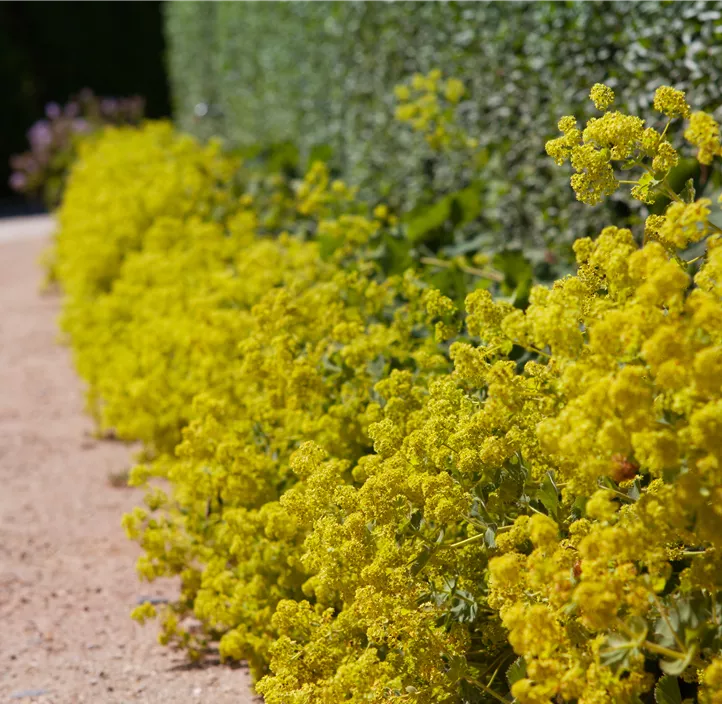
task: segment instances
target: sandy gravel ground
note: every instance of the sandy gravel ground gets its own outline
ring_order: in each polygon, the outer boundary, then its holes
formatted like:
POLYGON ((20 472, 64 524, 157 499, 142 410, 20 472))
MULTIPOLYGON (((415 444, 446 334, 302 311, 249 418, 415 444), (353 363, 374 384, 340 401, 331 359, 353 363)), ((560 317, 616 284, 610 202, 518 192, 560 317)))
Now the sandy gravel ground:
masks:
POLYGON ((93 439, 91 422, 82 414, 82 386, 71 368, 69 351, 57 345, 58 297, 38 294, 41 273, 37 261, 53 225, 47 217, 34 217, 0 221, 0 702, 39 702, 46 704, 146 702, 163 703, 248 704, 253 701, 248 671, 210 664, 189 668, 181 656, 156 645, 156 626, 139 627, 127 615, 141 597, 173 595, 172 584, 161 587, 139 583, 133 568, 139 549, 127 540, 120 526, 121 514, 140 502, 140 491, 110 486, 109 475, 129 468, 131 451, 121 443, 93 439))

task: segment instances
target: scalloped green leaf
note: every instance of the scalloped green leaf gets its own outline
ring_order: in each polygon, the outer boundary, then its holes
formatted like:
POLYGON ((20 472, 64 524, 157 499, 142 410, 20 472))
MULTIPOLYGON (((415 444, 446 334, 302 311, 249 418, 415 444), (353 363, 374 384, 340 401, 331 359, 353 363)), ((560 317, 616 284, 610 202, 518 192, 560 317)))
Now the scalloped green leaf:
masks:
POLYGON ((507 670, 506 675, 507 680, 510 688, 511 687, 520 680, 526 677, 527 674, 525 661, 523 657, 519 657, 513 662, 507 670))
POLYGON ((668 675, 664 675, 657 683, 655 687, 654 694, 656 704, 682 704, 682 698, 677 677, 668 675))

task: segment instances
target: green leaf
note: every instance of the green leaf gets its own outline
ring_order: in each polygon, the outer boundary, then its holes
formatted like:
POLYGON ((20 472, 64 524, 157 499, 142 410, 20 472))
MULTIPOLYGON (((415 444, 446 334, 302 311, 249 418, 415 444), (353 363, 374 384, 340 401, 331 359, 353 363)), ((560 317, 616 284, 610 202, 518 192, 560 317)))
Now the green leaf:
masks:
POLYGON ((665 675, 656 683, 654 694, 656 704, 681 704, 682 700, 677 677, 665 675))
POLYGON ((428 545, 423 546, 419 554, 410 565, 410 570, 412 575, 415 576, 421 572, 439 547, 443 542, 445 531, 442 529, 436 539, 436 544, 432 546, 428 545))
POLYGON ((559 498, 557 487, 551 475, 548 471, 542 481, 540 487, 537 492, 537 497, 547 510, 550 516, 557 520, 558 516, 559 498))
POLYGON ((432 205, 410 216, 406 221, 406 226, 407 235, 410 241, 415 244, 423 241, 426 235, 439 228, 449 219, 451 212, 452 199, 447 196, 438 201, 432 205))
POLYGON ((412 266, 413 262, 410 253, 410 246, 409 241, 405 238, 401 238, 385 235, 383 240, 384 248, 382 260, 386 271, 392 274, 398 274, 402 273, 412 266))
POLYGON ((497 495, 500 501, 507 502, 516 501, 523 495, 524 489, 525 475, 523 469, 518 465, 507 463, 501 470, 497 484, 497 495))
POLYGON ((641 495, 641 486, 639 480, 635 479, 632 486, 628 489, 627 494, 629 497, 635 501, 639 499, 641 495))
POLYGON ((587 501, 586 497, 581 496, 577 497, 573 504, 571 509, 570 514, 572 520, 577 520, 585 515, 585 508, 587 501))
POLYGON ((414 560, 410 568, 412 576, 418 575, 423 569, 429 561, 435 550, 429 546, 426 545, 422 547, 421 551, 414 560))
POLYGON ((311 149, 308 158, 308 163, 311 164, 317 161, 327 163, 331 162, 334 156, 333 147, 328 144, 316 144, 311 149))
POLYGON ((691 203, 695 201, 696 192, 694 184, 694 178, 689 178, 686 183, 684 189, 680 195, 687 203, 691 203))
POLYGON ((505 250, 495 255, 493 259, 493 266, 504 274, 503 292, 507 295, 511 295, 516 303, 524 304, 529 294, 533 280, 533 267, 521 250, 505 250))
POLYGON ((454 596, 450 610, 451 615, 453 616, 454 620, 460 623, 471 623, 476 620, 478 613, 478 605, 474 597, 470 592, 463 590, 458 590, 454 596))
POLYGON ((322 259, 328 260, 333 254, 343 243, 343 238, 325 234, 318 236, 319 253, 322 259))
POLYGON ((496 544, 495 540, 496 530, 494 526, 489 526, 485 532, 484 537, 484 541, 487 546, 491 548, 495 548, 496 544))
POLYGON ((696 655, 697 646, 692 646, 686 653, 684 659, 660 660, 659 663, 660 667, 665 674, 672 676, 677 676, 682 674, 687 668, 696 655))
POLYGON ((618 634, 610 634, 605 641, 604 647, 600 652, 600 661, 615 672, 628 665, 632 656, 638 656, 640 653, 637 643, 629 640, 618 634))
POLYGON ((510 688, 511 687, 520 680, 525 678, 527 673, 525 661, 523 657, 519 657, 513 662, 507 670, 506 675, 507 680, 510 688))
POLYGON ((684 158, 679 161, 677 166, 672 169, 668 177, 668 181, 672 189, 677 193, 681 192, 687 185, 691 179, 693 181, 698 176, 700 166, 697 160, 693 158, 684 158))
POLYGON ((649 628, 648 622, 642 617, 637 615, 631 617, 626 620, 626 625, 634 636, 636 636, 636 641, 639 645, 646 639, 649 628))
POLYGON ((461 656, 455 655, 449 657, 449 661, 448 670, 446 674, 450 681, 457 682, 466 672, 466 660, 461 656))
POLYGON ((470 186, 457 192, 454 197, 455 201, 458 205, 461 212, 460 224, 465 224, 474 221, 481 211, 481 200, 477 184, 473 184, 470 186))

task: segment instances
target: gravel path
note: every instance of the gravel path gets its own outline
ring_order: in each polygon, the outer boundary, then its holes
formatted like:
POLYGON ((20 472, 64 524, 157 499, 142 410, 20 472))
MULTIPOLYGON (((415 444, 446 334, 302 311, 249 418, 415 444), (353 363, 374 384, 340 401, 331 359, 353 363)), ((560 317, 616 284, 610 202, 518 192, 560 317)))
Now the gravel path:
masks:
POLYGON ((173 595, 173 585, 140 584, 133 568, 139 549, 127 540, 120 526, 121 514, 140 502, 140 491, 110 486, 109 475, 129 468, 131 450, 121 443, 93 439, 91 421, 84 416, 81 385, 71 368, 69 351, 57 344, 58 297, 38 294, 41 273, 37 263, 52 228, 51 220, 43 216, 0 221, 0 702, 38 702, 46 704, 146 702, 159 703, 251 704, 250 678, 245 668, 233 669, 212 664, 189 668, 182 657, 156 644, 156 625, 139 627, 128 616, 140 597, 173 595))

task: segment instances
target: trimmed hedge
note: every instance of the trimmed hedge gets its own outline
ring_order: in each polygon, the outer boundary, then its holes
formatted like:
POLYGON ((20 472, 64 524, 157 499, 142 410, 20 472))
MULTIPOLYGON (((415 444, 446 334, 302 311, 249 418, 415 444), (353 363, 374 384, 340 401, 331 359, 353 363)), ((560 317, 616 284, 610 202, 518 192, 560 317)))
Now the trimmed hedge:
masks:
MULTIPOLYGON (((166 7, 166 26, 176 119, 183 128, 200 135, 219 134, 242 146, 290 141, 299 147, 303 164, 312 156, 326 155, 345 180, 360 186, 364 199, 381 198, 397 211, 422 217, 440 198, 465 188, 471 179, 465 154, 440 156, 393 120, 393 87, 412 73, 436 69, 463 80, 468 94, 459 111, 464 126, 486 149, 487 162, 479 175, 482 210, 456 241, 444 245, 448 253, 475 246, 486 251, 524 244, 528 257, 541 259, 546 248, 565 253, 572 238, 594 233, 599 215, 575 203, 561 173, 551 168, 544 156, 544 143, 558 117, 583 104, 588 87, 599 80, 623 87, 631 112, 649 108, 648 98, 662 82, 684 89, 701 109, 717 109, 722 96, 720 76, 722 5, 716 2, 532 3, 399 3, 329 2, 299 3, 194 3, 169 3, 166 7)), ((614 220, 628 216, 639 222, 639 208, 613 199, 614 220)))

